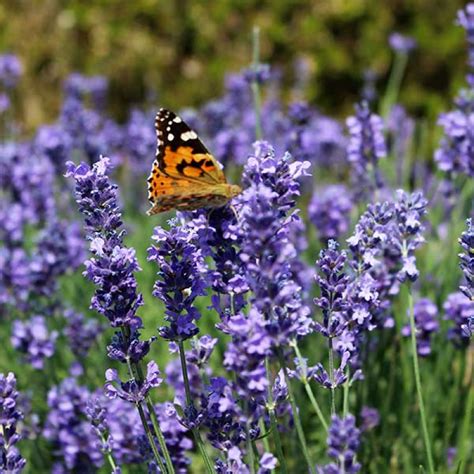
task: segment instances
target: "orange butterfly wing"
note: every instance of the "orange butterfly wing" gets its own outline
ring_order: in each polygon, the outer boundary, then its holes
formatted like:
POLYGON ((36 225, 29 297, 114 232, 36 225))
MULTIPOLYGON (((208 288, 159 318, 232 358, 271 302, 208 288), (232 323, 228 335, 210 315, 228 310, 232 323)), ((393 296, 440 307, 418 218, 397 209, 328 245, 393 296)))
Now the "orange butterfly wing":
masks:
POLYGON ((195 132, 179 117, 169 110, 160 109, 155 121, 158 143, 156 158, 153 165, 152 171, 148 179, 148 197, 153 206, 147 213, 151 215, 173 209, 190 210, 206 207, 222 206, 231 198, 240 192, 240 188, 227 184, 224 174, 219 164, 202 143, 195 132))

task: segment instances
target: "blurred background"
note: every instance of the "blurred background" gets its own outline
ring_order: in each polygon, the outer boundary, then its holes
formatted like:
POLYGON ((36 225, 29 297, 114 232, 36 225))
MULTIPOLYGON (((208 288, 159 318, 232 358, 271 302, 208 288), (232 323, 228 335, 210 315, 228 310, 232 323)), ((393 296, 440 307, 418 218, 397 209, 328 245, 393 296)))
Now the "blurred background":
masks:
POLYGON ((251 59, 251 34, 254 24, 261 28, 261 59, 279 71, 283 89, 289 95, 295 82, 304 83, 306 99, 320 108, 321 112, 340 117, 350 114, 364 84, 364 77, 373 79, 379 91, 383 93, 390 69, 393 54, 388 45, 389 34, 396 31, 414 38, 418 45, 410 57, 403 84, 400 100, 412 115, 435 119, 440 110, 449 108, 450 99, 463 81, 466 54, 462 28, 453 28, 453 20, 464 2, 435 0, 390 0, 382 2, 355 0, 265 0, 214 1, 194 0, 157 1, 149 0, 121 1, 91 0, 86 2, 50 0, 35 2, 24 0, 3 0, 0 5, 0 50, 18 55, 22 62, 24 73, 16 93, 18 119, 28 132, 58 116, 62 98, 62 82, 72 71, 105 76, 110 80, 108 110, 113 117, 123 122, 131 106, 146 103, 163 105, 175 109, 200 105, 223 90, 225 73, 234 72, 248 65, 251 59))

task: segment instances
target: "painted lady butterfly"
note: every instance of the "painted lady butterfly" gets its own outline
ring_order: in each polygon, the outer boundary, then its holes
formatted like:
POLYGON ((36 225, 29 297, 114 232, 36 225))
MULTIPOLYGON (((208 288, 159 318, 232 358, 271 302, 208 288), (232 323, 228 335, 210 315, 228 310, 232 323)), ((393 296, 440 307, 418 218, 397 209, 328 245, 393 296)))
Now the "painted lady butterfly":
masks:
POLYGON ((182 210, 192 210, 209 207, 221 207, 241 192, 241 188, 236 185, 228 184, 222 170, 221 166, 205 147, 196 134, 179 116, 166 109, 160 109, 155 120, 158 142, 156 156, 148 182, 148 198, 152 205, 147 215, 152 215, 173 209, 182 210))

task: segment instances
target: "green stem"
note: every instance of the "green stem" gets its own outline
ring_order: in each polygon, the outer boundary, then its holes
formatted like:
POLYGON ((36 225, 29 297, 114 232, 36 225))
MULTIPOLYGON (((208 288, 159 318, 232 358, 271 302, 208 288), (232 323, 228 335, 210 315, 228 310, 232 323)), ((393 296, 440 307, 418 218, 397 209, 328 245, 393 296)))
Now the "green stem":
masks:
MULTIPOLYGON (((261 115, 261 106, 260 87, 257 80, 253 80, 251 85, 253 96, 254 107, 255 117, 255 130, 256 140, 260 140, 262 138, 261 115)), ((253 54, 252 67, 255 73, 257 73, 259 67, 260 59, 260 32, 259 28, 255 26, 253 29, 252 40, 252 46, 253 54)))
MULTIPOLYGON (((328 425, 325 419, 321 409, 316 399, 305 373, 302 379, 302 383, 304 384, 305 390, 316 413, 321 423, 326 431, 328 431, 328 425)), ((294 348, 296 356, 302 361, 302 355, 296 341, 292 341, 291 346, 294 348)))
POLYGON ((146 400, 147 407, 149 412, 152 424, 157 438, 165 459, 166 465, 170 474, 174 474, 175 472, 173 464, 168 450, 166 444, 164 436, 160 428, 159 424, 153 404, 149 395, 147 395, 146 400))
POLYGON ((263 445, 266 452, 271 452, 270 445, 268 441, 268 436, 266 436, 267 432, 263 418, 260 418, 259 422, 259 426, 261 431, 261 433, 265 435, 262 439, 263 445))
MULTIPOLYGON (((188 374, 183 340, 178 342, 181 365, 185 390, 186 401, 187 407, 192 407, 193 405, 188 374)), ((202 440, 198 429, 194 428, 193 427, 192 431, 196 444, 201 455, 205 463, 207 472, 212 474, 216 472, 215 471, 211 461, 202 440)))
MULTIPOLYGON (((150 395, 148 394, 145 398, 146 404, 153 428, 153 439, 157 438, 166 463, 167 470, 162 472, 168 472, 171 474, 175 474, 175 472, 171 458, 162 432, 160 428, 159 423, 150 395)), ((143 370, 140 363, 133 363, 127 359, 127 363, 131 377, 136 379, 140 385, 144 380, 143 370)), ((122 333, 124 338, 128 338, 128 332, 126 328, 122 328, 122 333)))
POLYGON ((420 412, 421 421, 428 466, 430 474, 434 474, 434 466, 433 462, 431 444, 427 425, 426 416, 422 393, 421 379, 420 375, 417 350, 416 331, 414 311, 412 291, 410 286, 408 294, 410 326, 411 330, 411 344, 412 348, 413 366, 415 377, 415 381, 420 412))
POLYGON ((297 406, 296 401, 292 388, 290 379, 288 375, 288 370, 281 349, 278 349, 278 355, 279 361, 284 373, 285 380, 288 388, 288 392, 293 414, 296 429, 299 440, 310 474, 314 474, 314 470, 313 463, 311 459, 309 454, 305 437, 300 418, 297 406))
POLYGON ((350 386, 349 375, 349 369, 346 369, 346 376, 347 378, 345 384, 344 382, 343 391, 343 418, 347 417, 348 412, 349 398, 349 390, 350 386))
MULTIPOLYGON (((461 431, 458 443, 458 448, 457 459, 459 467, 458 473, 465 472, 464 466, 465 466, 467 457, 466 452, 469 448, 471 438, 470 433, 473 418, 474 402, 474 386, 471 379, 466 406, 461 431)), ((468 357, 474 356, 474 348, 470 348, 468 351, 468 357)))
POLYGON ((143 407, 141 403, 137 403, 136 406, 143 426, 151 448, 154 455, 156 461, 160 469, 163 472, 167 473, 168 471, 165 467, 162 461, 152 433, 148 425, 143 407))
POLYGON ((381 114, 384 119, 386 119, 389 113, 391 108, 395 103, 397 101, 402 81, 405 71, 408 59, 408 54, 403 52, 399 53, 396 53, 389 78, 387 87, 381 107, 381 114))
MULTIPOLYGON (((162 460, 156 445, 155 439, 151 431, 146 418, 142 403, 140 402, 135 404, 139 413, 140 418, 154 456, 157 463, 162 472, 167 473, 169 472, 165 467, 162 460)), ((139 379, 138 378, 136 367, 133 367, 129 358, 127 356, 127 365, 130 377, 135 380, 139 379)), ((125 332, 124 328, 121 329, 125 332)))
POLYGON ((268 396, 267 409, 269 414, 272 434, 274 440, 278 458, 282 473, 285 474, 287 473, 287 468, 285 459, 282 447, 280 435, 278 429, 277 422, 275 414, 275 404, 273 400, 272 389, 272 380, 271 376, 269 359, 268 356, 265 360, 265 364, 267 376, 269 382, 268 391, 268 396))
POLYGON ((250 438, 249 424, 247 420, 245 428, 247 441, 247 447, 249 462, 250 472, 251 474, 255 474, 255 458, 252 440, 250 438))
MULTIPOLYGON (((109 447, 108 449, 105 450, 105 454, 109 464, 113 472, 117 469, 117 466, 114 459, 111 451, 109 447)), ((103 446, 109 445, 108 444, 102 434, 101 434, 100 433, 100 438, 103 446)))

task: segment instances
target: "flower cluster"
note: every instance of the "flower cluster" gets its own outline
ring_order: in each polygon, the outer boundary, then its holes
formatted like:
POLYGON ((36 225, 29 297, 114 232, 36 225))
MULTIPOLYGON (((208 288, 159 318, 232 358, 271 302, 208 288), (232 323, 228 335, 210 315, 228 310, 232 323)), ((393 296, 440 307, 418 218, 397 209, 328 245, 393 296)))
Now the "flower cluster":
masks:
POLYGON ((159 329, 160 336, 171 341, 183 341, 196 335, 198 331, 195 321, 199 319, 200 313, 194 305, 195 298, 205 294, 205 284, 202 274, 204 266, 203 258, 200 251, 193 242, 194 234, 184 226, 178 226, 177 222, 173 222, 171 229, 167 231, 159 227, 155 228, 153 239, 157 244, 148 250, 148 260, 156 262, 159 269, 158 278, 154 286, 153 295, 165 303, 165 318, 169 325, 159 329))
POLYGON ((15 445, 20 441, 22 437, 18 429, 18 423, 23 419, 23 415, 18 406, 18 392, 16 389, 16 376, 12 373, 8 373, 8 375, 0 374, 0 471, 2 472, 19 474, 25 468, 26 462, 15 445))
POLYGON ((461 234, 460 243, 464 253, 459 254, 460 260, 460 265, 464 275, 466 283, 460 287, 461 292, 470 300, 474 302, 474 226, 472 220, 468 219, 466 223, 467 229, 461 234))
POLYGON ((337 240, 348 231, 350 219, 350 215, 353 205, 348 189, 342 185, 331 185, 320 190, 318 189, 314 192, 308 208, 309 219, 316 228, 320 239, 324 241, 331 239, 337 240))
MULTIPOLYGON (((438 309, 434 303, 428 298, 422 298, 415 303, 414 308, 414 314, 416 330, 417 348, 418 354, 423 357, 430 355, 431 351, 431 339, 435 332, 439 332, 438 309)), ((402 330, 402 335, 407 336, 411 335, 411 330, 410 325, 405 325, 402 330)))
POLYGON ((383 182, 378 165, 379 159, 386 157, 387 151, 383 132, 384 126, 381 117, 371 112, 367 103, 363 102, 356 105, 356 115, 352 116, 347 119, 347 126, 349 130, 350 139, 347 148, 347 153, 348 159, 352 166, 353 172, 353 180, 360 196, 364 196, 369 191, 370 193, 382 187, 383 182))
POLYGON ((351 414, 344 418, 340 418, 336 416, 332 416, 331 425, 327 442, 328 448, 327 453, 330 458, 334 459, 334 461, 317 469, 322 474, 338 474, 342 472, 350 474, 360 472, 361 466, 356 460, 357 451, 360 445, 360 431, 355 424, 355 419, 351 414))
POLYGON ((29 364, 36 369, 44 369, 45 359, 53 357, 55 349, 55 342, 58 336, 58 331, 49 332, 47 326, 45 317, 37 315, 32 317, 29 321, 24 322, 17 320, 13 323, 11 340, 13 347, 25 355, 25 357, 29 364))

